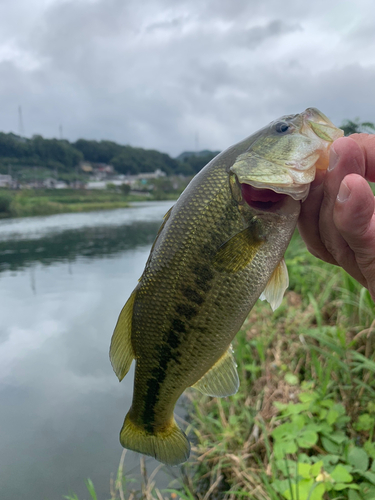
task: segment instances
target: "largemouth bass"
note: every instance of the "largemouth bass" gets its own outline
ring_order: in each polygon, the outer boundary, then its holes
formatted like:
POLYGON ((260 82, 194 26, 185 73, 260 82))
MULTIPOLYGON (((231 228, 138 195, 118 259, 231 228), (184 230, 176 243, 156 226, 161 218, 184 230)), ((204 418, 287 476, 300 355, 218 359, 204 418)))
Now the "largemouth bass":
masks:
POLYGON ((297 223, 301 202, 306 198, 316 170, 327 168, 329 147, 334 140, 344 134, 314 107, 300 114, 284 116, 217 156, 197 174, 165 217, 150 253, 143 275, 120 314, 111 342, 110 357, 115 372, 120 382, 129 370, 132 360, 136 359, 133 401, 120 433, 121 444, 126 448, 151 456, 168 465, 176 465, 188 460, 190 449, 188 438, 176 424, 173 413, 176 402, 185 389, 191 386, 210 396, 222 397, 234 394, 240 385, 230 343, 260 295, 269 301, 273 309, 277 308, 289 283, 283 256, 297 223))

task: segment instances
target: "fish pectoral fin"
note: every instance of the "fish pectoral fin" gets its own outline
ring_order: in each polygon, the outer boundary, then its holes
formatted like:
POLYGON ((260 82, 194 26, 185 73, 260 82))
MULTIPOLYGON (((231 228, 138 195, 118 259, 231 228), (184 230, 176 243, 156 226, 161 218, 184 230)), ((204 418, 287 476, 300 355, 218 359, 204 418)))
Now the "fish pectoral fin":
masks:
POLYGON ((136 295, 134 290, 122 310, 120 314, 112 337, 110 349, 110 359, 113 369, 120 381, 123 379, 129 370, 132 362, 135 356, 131 343, 131 329, 132 323, 133 307, 136 295))
POLYGON ((260 297, 261 300, 267 300, 270 304, 273 311, 275 311, 280 305, 282 301, 285 291, 289 285, 289 281, 288 272, 284 258, 283 258, 275 269, 265 288, 260 297))
POLYGON ((223 397, 233 395, 238 391, 239 385, 239 379, 237 371, 237 365, 234 358, 232 347, 230 347, 225 353, 210 369, 205 375, 195 383, 192 387, 198 390, 204 394, 213 397, 223 397))
POLYGON ((123 447, 155 458, 157 460, 167 465, 174 466, 178 465, 184 462, 189 458, 190 452, 190 444, 188 439, 182 430, 178 426, 173 417, 171 422, 167 423, 163 431, 157 431, 153 433, 148 432, 134 424, 127 413, 120 435, 120 441, 123 447))
POLYGON ((254 258, 259 248, 265 241, 261 233, 260 220, 256 217, 254 217, 249 227, 238 233, 221 246, 214 257, 213 262, 214 267, 219 271, 224 271, 230 273, 235 273, 244 269, 254 258))

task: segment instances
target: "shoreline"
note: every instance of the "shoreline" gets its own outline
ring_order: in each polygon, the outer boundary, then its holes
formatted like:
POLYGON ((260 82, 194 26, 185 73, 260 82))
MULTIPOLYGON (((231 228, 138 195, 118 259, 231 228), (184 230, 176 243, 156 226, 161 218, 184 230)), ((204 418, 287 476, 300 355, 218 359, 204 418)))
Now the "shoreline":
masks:
POLYGON ((45 216, 67 213, 77 213, 104 210, 113 210, 121 208, 129 208, 132 202, 166 201, 178 199, 179 193, 158 193, 154 196, 130 195, 124 195, 120 193, 108 191, 68 190, 32 190, 12 191, 5 189, 0 189, 0 220, 24 217, 45 216))

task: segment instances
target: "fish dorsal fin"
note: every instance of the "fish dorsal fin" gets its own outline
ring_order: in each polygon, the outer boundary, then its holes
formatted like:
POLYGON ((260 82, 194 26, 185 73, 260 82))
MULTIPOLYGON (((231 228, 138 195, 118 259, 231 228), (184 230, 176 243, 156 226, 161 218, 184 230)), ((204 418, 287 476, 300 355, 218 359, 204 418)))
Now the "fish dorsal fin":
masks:
POLYGON ((204 394, 213 397, 223 397, 232 395, 236 393, 239 387, 239 380, 237 370, 237 365, 234 358, 231 345, 228 350, 224 354, 210 369, 207 373, 192 386, 204 394))
POLYGON ((123 379, 129 370, 132 362, 135 356, 131 343, 131 331, 132 323, 133 307, 136 295, 134 290, 122 310, 120 314, 112 337, 110 349, 110 359, 113 369, 120 381, 123 379))
POLYGON ((273 273, 260 297, 261 300, 267 300, 270 304, 273 311, 275 311, 280 305, 282 301, 285 291, 289 285, 289 281, 288 272, 284 258, 283 258, 273 272, 273 273))
POLYGON ((259 248, 264 242, 265 240, 261 233, 260 220, 256 217, 254 217, 251 222, 250 226, 235 235, 221 246, 214 257, 213 262, 214 267, 219 271, 222 271, 230 273, 235 273, 244 269, 254 258, 259 248))

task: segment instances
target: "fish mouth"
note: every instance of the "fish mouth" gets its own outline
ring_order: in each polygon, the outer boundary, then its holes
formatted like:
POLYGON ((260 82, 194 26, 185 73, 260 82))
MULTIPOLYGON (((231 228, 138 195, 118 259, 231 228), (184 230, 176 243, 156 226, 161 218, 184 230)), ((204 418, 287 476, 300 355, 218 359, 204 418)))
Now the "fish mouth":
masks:
POLYGON ((289 195, 282 193, 277 193, 276 191, 269 189, 258 189, 249 184, 244 183, 240 185, 241 187, 241 191, 242 197, 246 204, 255 209, 263 211, 273 211, 281 207, 286 198, 290 197, 289 195))
POLYGON ((329 151, 333 141, 342 136, 344 132, 337 128, 325 115, 315 108, 309 108, 299 115, 290 115, 282 117, 261 131, 256 139, 246 151, 238 156, 230 170, 236 177, 246 200, 250 200, 250 205, 254 207, 261 205, 266 209, 283 200, 285 195, 297 201, 303 201, 307 198, 311 182, 315 179, 316 169, 326 170, 329 162, 329 151), (288 125, 286 134, 277 136, 279 125, 288 125), (275 192, 278 196, 271 195, 270 191, 275 192), (280 140, 281 146, 276 146, 280 140), (249 188, 242 188, 248 184, 249 188), (262 136, 262 132, 267 134, 262 136))

